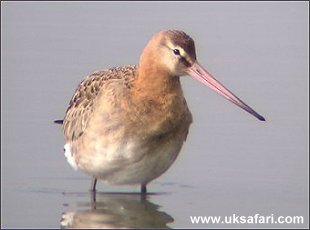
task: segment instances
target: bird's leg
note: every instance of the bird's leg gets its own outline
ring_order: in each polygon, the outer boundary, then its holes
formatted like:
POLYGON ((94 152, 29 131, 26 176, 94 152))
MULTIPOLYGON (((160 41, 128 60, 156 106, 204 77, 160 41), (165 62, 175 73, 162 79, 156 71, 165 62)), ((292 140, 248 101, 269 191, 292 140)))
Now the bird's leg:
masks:
POLYGON ((146 194, 147 191, 146 184, 141 184, 141 192, 142 194, 146 194))
POLYGON ((90 193, 91 197, 91 205, 93 210, 97 209, 96 208, 96 195, 97 195, 95 191, 91 191, 91 195, 90 193))
POLYGON ((91 192, 95 192, 96 190, 97 178, 93 177, 91 181, 91 185, 90 190, 91 192))
POLYGON ((91 202, 93 210, 94 209, 96 209, 96 189, 97 179, 96 177, 92 177, 91 182, 90 193, 91 191, 91 201, 93 202, 91 202))

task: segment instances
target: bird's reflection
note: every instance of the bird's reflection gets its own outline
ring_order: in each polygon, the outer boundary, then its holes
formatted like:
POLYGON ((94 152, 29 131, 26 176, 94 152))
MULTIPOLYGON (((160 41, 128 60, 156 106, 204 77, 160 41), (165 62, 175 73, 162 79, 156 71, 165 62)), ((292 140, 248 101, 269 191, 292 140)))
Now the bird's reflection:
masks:
POLYGON ((171 216, 164 212, 159 210, 160 206, 149 201, 150 195, 142 195, 134 193, 97 193, 95 194, 85 194, 91 198, 91 202, 78 202, 76 210, 63 213, 60 224, 62 228, 170 228, 166 225, 173 222, 174 220, 171 216))

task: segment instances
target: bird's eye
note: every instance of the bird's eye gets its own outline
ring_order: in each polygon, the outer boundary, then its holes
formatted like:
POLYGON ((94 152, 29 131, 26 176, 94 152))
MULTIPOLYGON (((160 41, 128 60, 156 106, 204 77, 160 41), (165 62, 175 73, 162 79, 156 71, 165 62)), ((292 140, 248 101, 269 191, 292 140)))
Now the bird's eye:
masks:
POLYGON ((180 55, 180 51, 177 49, 173 49, 173 53, 176 55, 180 55))

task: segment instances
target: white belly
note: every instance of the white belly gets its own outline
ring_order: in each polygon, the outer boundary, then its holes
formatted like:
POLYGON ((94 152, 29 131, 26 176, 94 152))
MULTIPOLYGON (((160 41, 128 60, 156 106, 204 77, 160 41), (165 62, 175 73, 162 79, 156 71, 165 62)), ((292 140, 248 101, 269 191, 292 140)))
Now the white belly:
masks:
POLYGON ((119 143, 111 143, 96 139, 92 142, 87 141, 88 147, 86 151, 76 154, 69 144, 65 144, 65 155, 69 163, 73 168, 82 170, 88 174, 111 184, 145 184, 158 177, 166 171, 175 160, 182 146, 184 139, 185 138, 177 135, 160 142, 157 141, 145 143, 131 141, 119 143))

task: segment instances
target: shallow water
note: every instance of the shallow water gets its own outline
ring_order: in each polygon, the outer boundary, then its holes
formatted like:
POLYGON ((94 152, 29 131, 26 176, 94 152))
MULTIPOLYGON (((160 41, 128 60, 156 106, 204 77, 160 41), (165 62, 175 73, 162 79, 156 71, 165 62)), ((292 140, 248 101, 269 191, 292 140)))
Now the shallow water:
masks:
POLYGON ((85 3, 1 2, 1 59, 2 141, 1 156, 2 228, 116 227, 223 228, 252 228, 278 227, 304 228, 309 226, 308 200, 308 127, 309 59, 308 2, 225 2, 121 3, 105 2, 85 3), (153 32, 167 28, 182 29, 192 36, 196 42, 198 60, 219 80, 267 119, 263 124, 189 77, 182 77, 184 92, 194 118, 188 138, 177 160, 167 172, 148 186, 150 193, 145 198, 138 195, 139 187, 113 187, 98 183, 99 193, 94 201, 88 190, 90 181, 88 177, 71 169, 63 155, 63 139, 60 127, 51 122, 62 118, 75 88, 84 76, 95 70, 120 65, 137 63, 140 53, 153 32), (233 216, 267 215, 282 216, 303 216, 304 224, 192 224, 190 216, 233 216))

